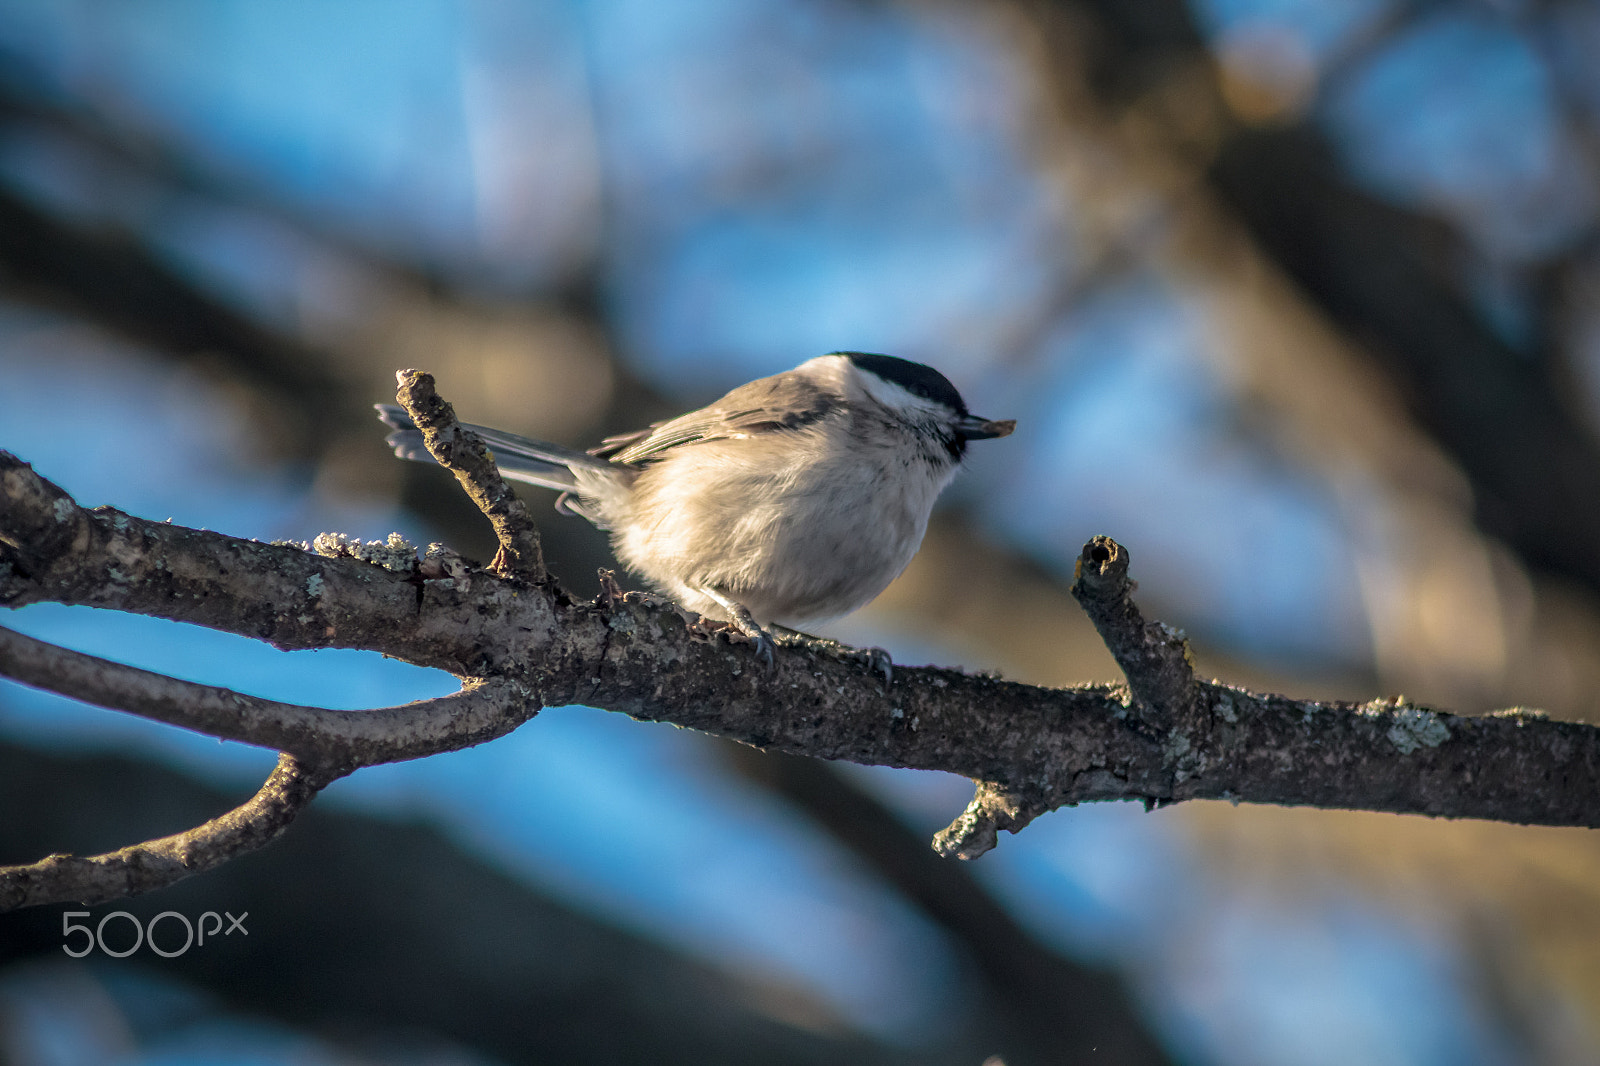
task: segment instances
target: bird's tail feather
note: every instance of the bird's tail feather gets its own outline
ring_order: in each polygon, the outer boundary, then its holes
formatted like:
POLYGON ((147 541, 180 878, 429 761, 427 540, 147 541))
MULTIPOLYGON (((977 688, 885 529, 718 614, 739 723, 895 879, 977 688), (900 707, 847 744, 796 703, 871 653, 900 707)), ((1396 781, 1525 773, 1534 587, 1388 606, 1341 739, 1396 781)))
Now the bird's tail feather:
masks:
MULTIPOLYGON (((583 452, 474 424, 462 423, 463 427, 478 434, 493 453, 496 463, 504 477, 562 491, 576 491, 578 487, 575 469, 612 470, 613 464, 583 452)), ((394 405, 378 404, 376 408, 382 421, 396 430, 385 439, 399 458, 425 462, 435 461, 424 445, 422 435, 403 408, 394 405)))

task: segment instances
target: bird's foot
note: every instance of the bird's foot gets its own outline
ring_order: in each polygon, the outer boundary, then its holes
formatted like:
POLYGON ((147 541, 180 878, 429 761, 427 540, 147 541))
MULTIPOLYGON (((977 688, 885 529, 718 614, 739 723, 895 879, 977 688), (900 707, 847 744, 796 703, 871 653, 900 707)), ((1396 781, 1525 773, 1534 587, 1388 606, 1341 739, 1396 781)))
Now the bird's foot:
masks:
POLYGON ((754 646, 757 657, 764 665, 769 672, 775 669, 775 643, 773 637, 756 621, 748 609, 734 602, 729 609, 731 619, 729 624, 750 640, 754 646))
POLYGON ((728 626, 738 631, 754 644, 757 657, 769 672, 775 669, 775 643, 771 634, 757 622, 748 608, 717 589, 706 588, 699 590, 719 604, 729 615, 728 626))
POLYGON ((886 687, 893 682, 893 663, 889 652, 881 647, 857 648, 829 638, 818 637, 787 627, 774 624, 769 628, 786 643, 803 644, 820 644, 836 655, 862 662, 868 669, 870 673, 883 675, 886 687))

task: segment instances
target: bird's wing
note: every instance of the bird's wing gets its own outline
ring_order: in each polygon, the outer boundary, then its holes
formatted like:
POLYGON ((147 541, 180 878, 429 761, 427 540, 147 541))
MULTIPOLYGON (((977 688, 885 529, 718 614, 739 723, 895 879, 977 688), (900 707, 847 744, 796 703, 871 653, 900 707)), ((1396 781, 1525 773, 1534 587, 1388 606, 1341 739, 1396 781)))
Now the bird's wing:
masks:
POLYGON ((652 426, 650 429, 608 438, 592 453, 618 463, 648 462, 667 450, 701 441, 747 437, 762 433, 796 430, 820 420, 838 405, 836 399, 804 375, 788 372, 742 385, 709 406, 652 426))

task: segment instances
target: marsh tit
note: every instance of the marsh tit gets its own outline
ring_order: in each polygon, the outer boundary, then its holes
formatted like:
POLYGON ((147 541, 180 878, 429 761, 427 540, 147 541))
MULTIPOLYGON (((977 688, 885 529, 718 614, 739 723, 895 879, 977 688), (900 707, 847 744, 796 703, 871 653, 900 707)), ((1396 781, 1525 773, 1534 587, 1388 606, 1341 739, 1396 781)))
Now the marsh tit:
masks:
MULTIPOLYGON (((635 433, 613 437, 587 453, 471 424, 492 451, 503 477, 561 491, 556 507, 608 531, 618 560, 687 610, 730 623, 754 641, 764 662, 772 662, 772 640, 764 626, 798 630, 844 616, 873 600, 903 571, 921 544, 934 501, 955 475, 970 441, 1008 436, 1016 422, 971 416, 959 392, 940 372, 921 364, 881 354, 837 352, 806 361, 795 369, 740 386, 710 405, 635 433)), ((410 417, 398 406, 376 405, 382 420, 396 430, 387 439, 401 458, 432 462, 410 417)))

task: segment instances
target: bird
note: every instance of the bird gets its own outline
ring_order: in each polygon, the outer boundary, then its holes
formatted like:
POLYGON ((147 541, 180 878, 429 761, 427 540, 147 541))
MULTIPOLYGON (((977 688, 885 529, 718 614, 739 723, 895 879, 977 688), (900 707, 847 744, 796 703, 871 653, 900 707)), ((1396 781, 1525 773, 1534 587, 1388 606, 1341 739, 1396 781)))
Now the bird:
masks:
MULTIPOLYGON (((943 374, 927 365, 884 354, 842 351, 815 357, 787 371, 741 385, 707 406, 632 433, 611 437, 587 453, 479 425, 463 424, 485 440, 504 478, 558 490, 557 511, 582 517, 609 533, 616 558, 668 599, 706 619, 725 622, 748 637, 769 669, 774 664, 772 629, 801 633, 849 614, 871 602, 905 569, 920 546, 935 501, 958 472, 971 441, 1009 436, 1016 420, 989 420, 971 414, 959 392, 943 374)), ((377 403, 380 419, 394 430, 386 441, 402 459, 433 461, 409 415, 401 407, 377 403)))

